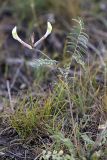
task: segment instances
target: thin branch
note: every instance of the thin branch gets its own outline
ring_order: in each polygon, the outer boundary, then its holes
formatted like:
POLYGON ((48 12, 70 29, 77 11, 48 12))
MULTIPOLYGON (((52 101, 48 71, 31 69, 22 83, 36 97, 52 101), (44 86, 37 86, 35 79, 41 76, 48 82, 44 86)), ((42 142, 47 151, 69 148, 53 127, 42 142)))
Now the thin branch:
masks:
POLYGON ((12 101, 11 92, 9 80, 6 81, 8 93, 10 103, 11 111, 14 112, 14 109, 12 101))

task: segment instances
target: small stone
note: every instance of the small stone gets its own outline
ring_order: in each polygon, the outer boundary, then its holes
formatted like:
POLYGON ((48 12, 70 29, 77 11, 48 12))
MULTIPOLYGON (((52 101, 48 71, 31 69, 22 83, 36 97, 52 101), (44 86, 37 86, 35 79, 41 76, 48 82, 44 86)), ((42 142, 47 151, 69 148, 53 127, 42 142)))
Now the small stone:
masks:
POLYGON ((58 154, 61 156, 62 154, 63 156, 63 150, 60 150, 58 154))
POLYGON ((25 89, 26 88, 26 84, 24 82, 22 85, 21 83, 20 89, 25 89))

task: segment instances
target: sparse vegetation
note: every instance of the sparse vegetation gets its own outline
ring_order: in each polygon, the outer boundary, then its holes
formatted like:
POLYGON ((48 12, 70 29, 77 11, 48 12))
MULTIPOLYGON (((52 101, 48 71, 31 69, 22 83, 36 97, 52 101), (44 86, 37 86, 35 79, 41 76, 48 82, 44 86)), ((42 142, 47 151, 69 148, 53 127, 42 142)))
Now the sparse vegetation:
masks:
MULTIPOLYGON (((17 40, 16 44, 21 46, 27 49, 27 56, 20 57, 21 53, 20 52, 19 59, 9 59, 5 61, 6 65, 4 70, 2 71, 6 79, 7 96, 4 100, 5 108, 1 113, 0 121, 1 119, 0 139, 9 136, 9 147, 1 147, 0 152, 0 157, 5 159, 12 158, 18 159, 45 160, 106 160, 107 154, 106 143, 107 145, 107 121, 106 117, 107 113, 107 68, 106 61, 103 55, 99 53, 94 43, 92 44, 94 37, 89 38, 88 33, 90 36, 90 30, 85 28, 82 18, 73 19, 72 23, 70 20, 72 15, 73 17, 78 15, 79 10, 79 1, 77 0, 73 6, 74 1, 69 0, 65 1, 56 1, 47 0, 45 4, 43 0, 34 0, 22 1, 18 0, 15 2, 11 1, 14 10, 17 5, 16 17, 20 17, 20 25, 27 17, 27 22, 32 16, 32 19, 27 27, 31 34, 31 44, 27 38, 28 34, 26 34, 26 38, 21 38, 19 31, 16 27, 13 27, 12 34, 14 39, 13 43, 17 40), (48 22, 46 33, 42 35, 41 28, 45 29, 44 23, 38 15, 44 8, 48 12, 55 10, 54 15, 60 17, 59 14, 66 16, 69 26, 73 25, 67 32, 63 48, 61 51, 61 58, 54 56, 57 54, 47 48, 45 43, 47 42, 52 40, 50 35, 53 25, 53 32, 56 27, 53 22, 48 22), (19 66, 12 81, 6 76, 13 71, 10 66, 14 64, 19 66), (36 39, 36 34, 32 33, 31 25, 35 27, 34 20, 37 19, 37 29, 39 37, 36 39), (13 154, 14 150, 14 145, 17 149, 17 152, 21 150, 21 154, 13 154), (24 84, 19 85, 22 77, 24 84), (91 55, 93 51, 97 54, 95 56, 91 55), (45 50, 41 46, 44 42, 45 50), (19 76, 18 84, 15 84, 19 76), (50 50, 50 54, 45 53, 50 50), (75 7, 78 11, 75 13, 75 7), (61 12, 65 9, 65 13, 61 12), (20 86, 18 90, 16 86, 20 86), (16 96, 17 92, 19 96, 16 96)), ((98 42, 102 48, 101 50, 104 54, 106 41, 98 42)), ((59 32, 63 33, 66 27, 65 21, 60 24, 64 24, 63 29, 56 31, 56 35, 59 32)), ((4 5, 8 6, 9 0, 4 5)), ((90 21, 83 20, 87 23, 90 21)), ((58 45, 57 38, 55 40, 58 45)), ((105 24, 104 18, 103 23, 105 24)))

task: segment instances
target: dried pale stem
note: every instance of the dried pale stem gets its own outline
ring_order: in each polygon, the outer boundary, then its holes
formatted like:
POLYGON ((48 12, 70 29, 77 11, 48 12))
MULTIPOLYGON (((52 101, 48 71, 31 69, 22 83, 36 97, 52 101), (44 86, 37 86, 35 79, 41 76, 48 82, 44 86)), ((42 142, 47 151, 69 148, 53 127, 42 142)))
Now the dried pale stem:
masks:
POLYGON ((9 80, 8 79, 6 83, 7 83, 8 96, 9 96, 10 105, 12 113, 14 112, 14 108, 12 102, 11 92, 9 80))
POLYGON ((105 63, 104 70, 104 85, 105 91, 105 95, 107 95, 107 90, 106 92, 107 87, 106 89, 107 81, 107 68, 105 67, 107 67, 105 63))

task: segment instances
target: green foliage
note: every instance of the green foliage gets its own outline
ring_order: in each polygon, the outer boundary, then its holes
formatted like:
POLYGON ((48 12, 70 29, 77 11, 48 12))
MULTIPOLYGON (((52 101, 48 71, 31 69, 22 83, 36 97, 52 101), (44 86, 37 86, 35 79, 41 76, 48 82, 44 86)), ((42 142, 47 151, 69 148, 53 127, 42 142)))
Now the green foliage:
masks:
POLYGON ((16 110, 14 114, 10 116, 10 122, 12 126, 13 127, 14 127, 17 132, 21 137, 26 138, 30 133, 31 135, 32 131, 37 123, 40 119, 40 116, 38 115, 39 113, 37 110, 37 109, 34 105, 32 109, 30 108, 23 108, 24 106, 24 102, 23 102, 19 109, 16 110))
MULTIPOLYGON (((46 98, 44 96, 41 96, 41 100, 37 95, 36 101, 33 102, 33 98, 31 96, 28 104, 26 101, 26 98, 20 102, 19 101, 19 106, 16 110, 10 117, 10 122, 13 128, 15 128, 15 129, 20 136, 24 138, 28 137, 33 131, 36 128, 38 128, 38 126, 41 126, 41 131, 43 128, 47 128, 46 126, 47 122, 52 129, 59 128, 62 126, 63 121, 58 122, 59 120, 59 116, 63 118, 62 110, 63 111, 64 111, 66 107, 67 102, 64 101, 65 93, 64 94, 65 90, 60 84, 60 91, 59 89, 59 85, 57 84, 54 89, 53 93, 50 93, 46 98), (44 97, 45 99, 44 101, 44 97), (41 104, 42 102, 42 106, 41 104)), ((38 89, 38 93, 40 92, 40 95, 41 93, 38 89)))
POLYGON ((63 134, 60 132, 55 131, 51 137, 54 141, 53 150, 54 151, 48 151, 44 150, 42 154, 42 155, 41 159, 42 158, 45 160, 49 160, 51 158, 53 160, 75 160, 75 153, 73 144, 69 138, 65 138, 63 134), (64 154, 63 150, 60 150, 60 149, 62 146, 66 148, 67 148, 67 149, 69 153, 70 154, 64 154), (56 147, 57 145, 57 149, 56 147))
POLYGON ((87 134, 81 134, 81 136, 83 140, 85 143, 86 148, 91 149, 91 147, 95 144, 93 140, 91 140, 87 134))
POLYGON ((57 133, 55 135, 54 133, 52 137, 54 138, 56 145, 57 143, 61 145, 62 144, 66 147, 67 147, 68 150, 72 157, 73 158, 75 154, 74 149, 74 147, 70 139, 69 138, 65 138, 63 134, 59 132, 55 132, 57 133))
POLYGON ((43 66, 47 66, 56 65, 57 61, 49 59, 35 59, 35 60, 27 62, 27 66, 28 65, 32 67, 37 68, 43 66))
POLYGON ((53 160, 76 160, 74 158, 67 154, 63 155, 63 151, 60 151, 58 152, 54 150, 53 152, 47 151, 44 150, 42 154, 43 154, 40 158, 40 160, 42 159, 47 160, 49 160, 51 158, 53 160))
POLYGON ((74 26, 71 32, 68 37, 67 48, 67 52, 70 52, 72 56, 72 58, 74 58, 78 64, 79 62, 80 66, 81 64, 83 68, 85 68, 84 55, 85 54, 87 53, 87 48, 88 36, 84 31, 84 25, 82 19, 79 18, 78 20, 76 19, 73 20, 78 24, 75 26, 74 26))
MULTIPOLYGON (((49 146, 45 145, 45 150, 42 154, 41 159, 48 160, 50 159, 55 160, 73 160, 80 159, 85 160, 91 158, 92 160, 97 157, 98 158, 96 148, 100 147, 106 143, 106 137, 105 130, 100 134, 98 143, 95 141, 90 133, 90 125, 93 123, 92 114, 94 114, 97 118, 97 113, 95 113, 97 104, 100 105, 98 100, 100 89, 97 84, 96 77, 98 70, 92 71, 90 66, 87 67, 84 59, 84 55, 87 54, 87 47, 88 37, 84 30, 84 24, 80 18, 74 21, 78 24, 74 27, 68 38, 67 49, 71 54, 71 59, 70 64, 65 64, 65 67, 61 68, 57 65, 56 61, 49 58, 48 56, 41 52, 41 55, 47 57, 46 59, 41 58, 36 60, 27 62, 27 64, 37 69, 46 66, 52 66, 59 70, 59 74, 55 82, 54 79, 52 85, 52 90, 50 89, 46 92, 42 91, 44 95, 39 97, 38 95, 36 98, 36 102, 31 96, 31 101, 26 105, 27 102, 24 101, 16 110, 15 113, 10 116, 10 120, 11 124, 16 130, 19 135, 25 138, 32 134, 36 136, 33 132, 36 129, 45 133, 49 136, 52 141, 50 149, 49 150, 49 146), (69 74, 70 70, 70 66, 72 62, 72 59, 75 59, 77 63, 79 63, 86 70, 79 74, 74 69, 74 76, 71 78, 69 74)), ((40 92, 37 88, 36 92, 41 94, 41 90, 40 92)), ((97 127, 96 127, 98 132, 98 125, 97 127)), ((82 71, 80 66, 80 71, 82 71)), ((95 125, 97 122, 95 120, 95 125)), ((92 128, 91 132, 93 132, 92 128)))

